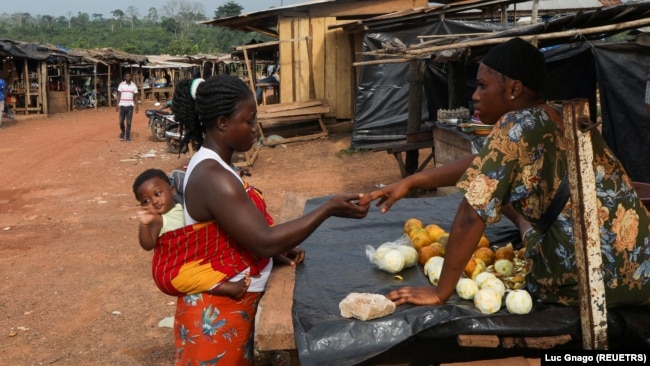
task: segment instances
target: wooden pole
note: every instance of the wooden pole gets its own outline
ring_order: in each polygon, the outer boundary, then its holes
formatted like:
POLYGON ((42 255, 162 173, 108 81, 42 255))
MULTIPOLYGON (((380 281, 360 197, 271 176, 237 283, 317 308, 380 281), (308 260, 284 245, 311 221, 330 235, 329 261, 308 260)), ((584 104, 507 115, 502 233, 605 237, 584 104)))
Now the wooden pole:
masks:
POLYGON ((422 86, 423 62, 419 60, 411 60, 409 67, 409 95, 408 110, 407 133, 416 132, 419 130, 421 122, 421 114, 422 86))
POLYGON ((251 69, 251 65, 248 56, 248 52, 245 48, 244 50, 245 66, 248 73, 249 78, 249 86, 254 96, 255 94, 256 96, 256 92, 254 84, 254 82, 255 84, 253 71, 251 69))
MULTIPOLYGON (((417 46, 399 53, 391 54, 386 54, 379 51, 363 52, 364 55, 391 57, 395 59, 388 59, 359 62, 352 64, 356 66, 391 63, 408 62, 411 58, 423 57, 427 54, 448 49, 465 48, 498 44, 508 41, 514 37, 499 37, 487 39, 474 40, 423 48, 417 46)), ((643 27, 644 26, 650 25, 650 18, 597 27, 569 30, 542 34, 518 36, 528 42, 566 37, 571 37, 579 35, 590 34, 643 27)))
MULTIPOLYGON (((425 63, 421 60, 413 60, 410 62, 409 73, 409 94, 408 109, 407 134, 419 131, 422 118, 422 78, 423 76, 425 63)), ((410 175, 416 172, 419 164, 419 150, 406 150, 405 167, 406 173, 410 175)))
POLYGON ((603 276, 598 213, 598 201, 596 196, 593 149, 589 132, 584 132, 580 129, 592 123, 589 116, 589 105, 587 99, 574 99, 563 103, 563 110, 564 130, 567 146, 566 154, 570 187, 571 208, 573 223, 573 234, 577 269, 583 348, 600 350, 607 349, 607 314, 603 276))

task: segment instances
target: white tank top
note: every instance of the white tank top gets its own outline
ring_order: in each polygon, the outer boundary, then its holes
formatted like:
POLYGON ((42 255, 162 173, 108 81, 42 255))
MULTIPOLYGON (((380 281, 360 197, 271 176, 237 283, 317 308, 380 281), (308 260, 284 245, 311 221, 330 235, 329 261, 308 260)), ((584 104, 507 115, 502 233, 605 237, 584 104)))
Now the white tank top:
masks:
MULTIPOLYGON (((218 155, 217 153, 210 149, 202 147, 192 156, 187 168, 183 185, 183 192, 186 192, 186 186, 190 176, 195 167, 201 162, 208 159, 215 160, 227 170, 231 172, 243 185, 243 181, 237 172, 218 155)), ((267 265, 261 270, 259 277, 251 277, 251 283, 248 292, 264 292, 266 284, 273 265, 273 260, 271 259, 267 265)), ((185 221, 186 225, 191 225, 199 222, 191 217, 186 208, 184 209, 185 221)), ((231 278, 229 282, 236 282, 244 278, 244 273, 251 270, 248 267, 247 269, 231 278)))

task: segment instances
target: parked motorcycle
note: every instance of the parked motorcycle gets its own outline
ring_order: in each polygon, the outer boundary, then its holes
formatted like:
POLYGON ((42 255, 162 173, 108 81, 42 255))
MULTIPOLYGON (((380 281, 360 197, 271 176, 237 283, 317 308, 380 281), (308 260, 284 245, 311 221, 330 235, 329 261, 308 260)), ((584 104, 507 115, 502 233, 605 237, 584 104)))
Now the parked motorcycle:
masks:
POLYGON ((90 100, 88 99, 87 94, 79 86, 75 86, 74 89, 75 94, 74 92, 75 97, 73 103, 76 109, 83 109, 87 108, 90 104, 90 100))
MULTIPOLYGON (((167 148, 168 152, 176 154, 184 153, 188 153, 188 145, 184 146, 181 150, 181 138, 180 125, 178 124, 170 129, 164 132, 167 138, 167 148)), ((197 151, 199 148, 198 144, 192 140, 191 144, 194 151, 197 151)))
POLYGON ((180 127, 177 123, 177 125, 169 130, 165 131, 168 152, 176 154, 183 153, 187 153, 187 145, 181 150, 181 138, 180 127))
POLYGON ((74 100, 74 104, 77 109, 93 108, 97 106, 108 106, 108 99, 106 95, 102 93, 97 93, 93 90, 84 90, 77 86, 74 88, 76 96, 74 100))
POLYGON ((174 120, 174 116, 170 109, 172 101, 168 100, 165 106, 159 109, 148 109, 144 111, 149 120, 148 125, 155 140, 162 142, 167 140, 165 132, 179 124, 174 120))

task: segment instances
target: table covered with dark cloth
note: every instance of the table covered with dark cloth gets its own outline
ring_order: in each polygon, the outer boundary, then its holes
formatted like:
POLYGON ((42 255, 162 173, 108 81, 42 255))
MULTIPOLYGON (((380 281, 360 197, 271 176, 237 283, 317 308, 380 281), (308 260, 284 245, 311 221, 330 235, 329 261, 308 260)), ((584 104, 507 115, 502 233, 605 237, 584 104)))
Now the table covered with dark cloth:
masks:
MULTIPOLYGON (((456 193, 451 196, 402 199, 396 203, 388 213, 382 215, 374 205, 365 219, 359 220, 330 218, 301 245, 307 252, 305 262, 297 267, 292 313, 298 354, 302 365, 354 365, 376 356, 413 337, 436 338, 449 337, 461 334, 485 334, 523 336, 547 336, 569 334, 575 339, 580 337, 579 309, 561 306, 535 303, 532 313, 525 315, 510 315, 504 307, 493 315, 482 315, 469 300, 463 300, 455 295, 443 306, 400 305, 390 316, 367 321, 343 318, 338 307, 340 301, 352 292, 385 294, 391 290, 404 285, 430 285, 420 265, 403 270, 400 274, 404 279, 396 279, 394 275, 377 269, 367 258, 365 252, 366 245, 377 247, 383 243, 396 240, 401 236, 404 222, 411 217, 419 218, 424 224, 435 223, 449 231, 462 196, 456 193)), ((650 342, 648 308, 623 312, 608 312, 611 324, 608 331, 637 336, 646 347, 650 342)), ((504 217, 501 222, 486 228, 486 235, 493 245, 504 245, 511 241, 515 246, 520 245, 518 233, 513 224, 504 217)), ((304 212, 311 211, 326 201, 328 196, 308 200, 304 212)))

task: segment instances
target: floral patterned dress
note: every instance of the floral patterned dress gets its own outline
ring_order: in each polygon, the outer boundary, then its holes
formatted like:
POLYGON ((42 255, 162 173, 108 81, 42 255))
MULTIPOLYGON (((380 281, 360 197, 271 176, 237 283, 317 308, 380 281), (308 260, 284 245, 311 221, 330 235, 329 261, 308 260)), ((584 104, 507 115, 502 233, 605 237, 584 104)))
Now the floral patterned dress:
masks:
MULTIPOLYGON (((541 106, 507 113, 496 124, 481 150, 457 185, 465 194, 466 198, 487 225, 500 220, 502 206, 511 203, 513 208, 533 224, 537 223, 549 205, 567 169, 565 139, 559 127, 541 106)), ((607 307, 650 304, 650 216, 637 195, 627 174, 619 161, 608 148, 597 130, 591 129, 593 149, 600 236, 607 307)), ((544 234, 531 229, 525 235, 526 256, 530 269, 527 279, 528 290, 541 301, 569 305, 578 305, 577 279, 570 199, 557 219, 544 234)))

